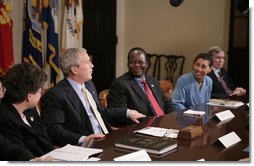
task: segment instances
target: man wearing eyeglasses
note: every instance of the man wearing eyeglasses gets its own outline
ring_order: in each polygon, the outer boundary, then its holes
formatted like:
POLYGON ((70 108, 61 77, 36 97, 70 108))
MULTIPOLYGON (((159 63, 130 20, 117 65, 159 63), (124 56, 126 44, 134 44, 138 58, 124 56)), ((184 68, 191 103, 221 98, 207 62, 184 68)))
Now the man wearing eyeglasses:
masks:
POLYGON ((244 95, 246 92, 246 90, 244 88, 235 86, 232 81, 227 74, 226 70, 223 68, 225 60, 225 54, 223 50, 219 47, 218 46, 214 46, 209 49, 208 53, 211 54, 213 60, 213 64, 212 69, 213 69, 208 75, 213 81, 212 95, 211 98, 221 98, 225 99, 235 95, 240 96, 244 95))
MULTIPOLYGON (((129 71, 113 81, 110 87, 109 96, 109 108, 126 108, 126 114, 128 118, 129 113, 127 108, 136 110, 141 113, 147 116, 147 117, 152 116, 156 117, 161 116, 168 113, 172 110, 172 104, 164 94, 160 86, 159 81, 152 77, 145 74, 147 69, 147 56, 145 50, 139 47, 135 47, 130 50, 128 54, 128 62, 127 64, 129 71)), ((122 121, 118 123, 132 124, 132 122, 126 118, 126 121, 122 121)))

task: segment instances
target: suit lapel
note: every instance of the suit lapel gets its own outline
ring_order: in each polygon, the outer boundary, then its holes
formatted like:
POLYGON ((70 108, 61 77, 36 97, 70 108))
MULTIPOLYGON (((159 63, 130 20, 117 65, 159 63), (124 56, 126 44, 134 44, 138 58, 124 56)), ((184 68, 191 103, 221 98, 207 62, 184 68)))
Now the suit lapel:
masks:
MULTIPOLYGON (((212 77, 213 83, 214 85, 219 86, 219 88, 222 90, 220 91, 224 91, 224 89, 221 83, 216 75, 214 71, 212 71, 210 76, 212 77)), ((222 70, 221 71, 222 73, 222 70)), ((224 74, 224 73, 223 72, 223 74, 224 74)))
POLYGON ((148 111, 149 111, 153 114, 156 115, 152 110, 150 103, 146 96, 146 95, 139 85, 138 85, 134 79, 131 79, 130 82, 131 86, 137 94, 142 100, 146 106, 148 111))
POLYGON ((67 79, 66 79, 65 83, 63 88, 64 88, 66 94, 69 100, 75 108, 75 112, 73 113, 76 113, 78 118, 82 121, 85 121, 86 122, 88 127, 91 131, 93 133, 94 133, 91 122, 90 122, 87 112, 84 107, 79 97, 76 93, 72 86, 70 84, 67 79))
POLYGON ((131 80, 130 82, 131 86, 138 95, 144 102, 146 105, 147 103, 150 104, 148 102, 145 94, 138 84, 134 81, 136 80, 131 80))
MULTIPOLYGON (((29 116, 25 118, 27 119, 27 120, 31 126, 31 127, 27 125, 24 125, 25 127, 26 128, 36 135, 36 136, 39 135, 40 137, 44 137, 48 134, 46 134, 46 130, 43 129, 43 125, 42 127, 40 123, 39 125, 37 119, 33 119, 35 118, 33 116, 29 116)), ((47 139, 49 139, 48 137, 47 139)))
POLYGON ((147 77, 146 80, 147 83, 154 96, 158 102, 157 96, 155 95, 154 94, 158 94, 158 92, 156 91, 154 83, 147 77))
MULTIPOLYGON (((222 73, 224 77, 223 78, 224 81, 228 87, 229 88, 231 89, 232 88, 230 84, 229 78, 224 68, 222 68, 221 70, 221 74, 222 73)), ((222 87, 223 87, 223 86, 222 85, 222 87)))
MULTIPOLYGON (((34 135, 41 135, 39 136, 43 137, 47 136, 46 126, 44 126, 44 124, 42 120, 41 120, 39 115, 36 111, 38 110, 34 109, 29 109, 31 110, 27 110, 23 113, 26 115, 27 122, 28 121, 31 126, 31 127, 27 125, 25 125, 25 129, 26 128, 32 132, 33 133, 37 133, 34 135)), ((49 140, 49 137, 45 138, 49 140)))

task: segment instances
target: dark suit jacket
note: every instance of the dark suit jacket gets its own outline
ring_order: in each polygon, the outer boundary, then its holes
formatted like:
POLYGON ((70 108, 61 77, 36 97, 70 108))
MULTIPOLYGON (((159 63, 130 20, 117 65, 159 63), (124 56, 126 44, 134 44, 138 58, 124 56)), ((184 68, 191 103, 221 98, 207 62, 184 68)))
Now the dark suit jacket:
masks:
MULTIPOLYGON (((211 71, 208 75, 213 81, 213 86, 212 91, 211 98, 228 98, 228 97, 222 85, 217 77, 214 72, 215 71, 211 71)), ((229 77, 227 73, 224 69, 220 69, 222 75, 224 76, 223 79, 227 85, 229 89, 230 88, 233 91, 235 88, 235 86, 232 81, 229 77)))
MULTIPOLYGON (((145 94, 141 88, 135 80, 129 73, 125 73, 125 74, 121 76, 113 81, 110 87, 109 96, 109 107, 112 108, 125 108, 134 109, 145 115, 150 116, 155 116, 156 114, 152 107, 151 107, 150 103, 145 94)), ((154 78, 149 76, 145 76, 145 78, 151 90, 160 106, 163 110, 165 114, 171 112, 172 110, 172 104, 165 95, 161 88, 160 87, 159 81, 154 78)), ((132 123, 126 119, 125 123, 132 123)))
POLYGON ((31 127, 25 124, 17 111, 14 106, 4 99, 1 104, 0 107, 0 133, 7 139, 12 143, 29 150, 34 156, 39 157, 43 155, 52 150, 53 150, 53 145, 50 139, 47 134, 46 128, 39 115, 36 109, 30 109, 25 111, 24 113, 26 116, 27 120, 31 126, 31 127))
MULTIPOLYGON (((72 145, 78 144, 78 140, 79 140, 81 136, 87 136, 94 133, 92 126, 87 113, 79 97, 71 85, 66 78, 65 78, 44 94, 42 98, 42 118, 45 122, 48 128, 48 133, 50 137, 53 141, 53 144, 59 146, 63 146, 67 144, 74 144, 72 145)), ((99 102, 98 96, 96 90, 91 80, 85 83, 86 87, 91 93, 97 104, 98 110, 101 114, 106 126, 108 129, 108 131, 111 131, 110 126, 102 112, 99 102)))
POLYGON ((22 147, 10 142, 10 141, 6 139, 0 134, 0 161, 26 161, 30 160, 34 158, 34 155, 28 150, 24 147, 22 147))

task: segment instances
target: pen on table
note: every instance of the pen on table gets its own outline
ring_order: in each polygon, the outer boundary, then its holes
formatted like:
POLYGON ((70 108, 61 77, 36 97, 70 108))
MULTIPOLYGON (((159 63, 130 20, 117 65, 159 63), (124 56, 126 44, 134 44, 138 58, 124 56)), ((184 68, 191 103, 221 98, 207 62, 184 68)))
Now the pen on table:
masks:
POLYGON ((187 115, 200 116, 202 115, 198 113, 187 113, 187 115))

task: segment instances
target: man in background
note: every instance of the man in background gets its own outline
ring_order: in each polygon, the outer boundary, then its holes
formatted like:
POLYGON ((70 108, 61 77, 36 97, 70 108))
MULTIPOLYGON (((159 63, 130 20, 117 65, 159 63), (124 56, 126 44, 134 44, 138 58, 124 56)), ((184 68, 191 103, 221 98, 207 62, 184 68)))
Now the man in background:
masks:
POLYGON ((244 88, 240 87, 236 87, 228 75, 225 69, 223 68, 225 60, 225 54, 223 50, 219 47, 218 46, 214 46, 210 48, 209 47, 208 53, 211 54, 213 61, 212 71, 207 75, 213 80, 213 85, 211 98, 220 98, 224 99, 234 95, 241 96, 246 94, 246 90, 244 88))

